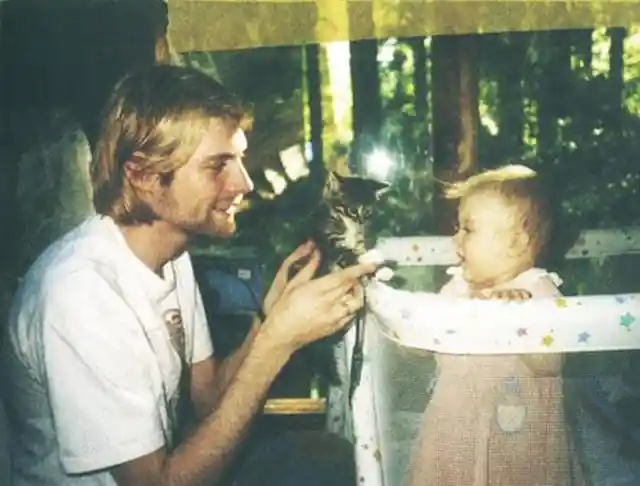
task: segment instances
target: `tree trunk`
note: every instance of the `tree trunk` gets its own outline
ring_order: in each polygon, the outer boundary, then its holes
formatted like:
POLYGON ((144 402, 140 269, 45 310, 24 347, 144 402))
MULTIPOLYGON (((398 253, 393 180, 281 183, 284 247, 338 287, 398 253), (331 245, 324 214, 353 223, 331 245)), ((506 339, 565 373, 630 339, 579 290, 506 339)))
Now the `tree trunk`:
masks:
MULTIPOLYGON (((414 93, 416 119, 421 121, 426 124, 428 119, 428 95, 427 72, 427 51, 424 37, 418 37, 407 40, 412 49, 414 60, 414 71, 413 75, 414 85, 414 93)), ((428 147, 427 145, 429 137, 428 131, 425 138, 420 141, 419 153, 421 157, 420 160, 425 157, 428 147)))
POLYGON ((312 153, 312 161, 310 167, 310 177, 316 180, 322 180, 324 176, 323 135, 322 83, 320 72, 320 59, 319 52, 320 46, 317 44, 309 44, 304 47, 305 53, 305 63, 307 82, 309 113, 310 133, 310 137, 312 153))
MULTIPOLYGON (((477 39, 475 35, 467 36, 439 36, 432 39, 433 128, 434 174, 437 180, 451 182, 466 178, 477 170, 477 130, 479 121, 478 96, 477 39)), ((456 212, 457 204, 444 200, 440 186, 434 196, 434 213, 437 219, 436 226, 441 234, 452 234, 457 219, 456 212)))
POLYGON ((353 101, 353 128, 354 138, 353 145, 356 151, 356 157, 358 170, 362 167, 361 157, 372 149, 378 140, 382 121, 382 105, 380 93, 380 84, 377 61, 378 43, 377 39, 366 39, 368 40, 353 41, 350 45, 351 52, 350 61, 353 101))
POLYGON ((575 40, 575 48, 577 57, 584 63, 579 70, 580 71, 586 74, 587 77, 591 77, 592 72, 593 50, 592 41, 593 29, 581 29, 574 34, 575 40))
POLYGON ((539 64, 539 80, 537 97, 538 105, 538 137, 537 141, 538 153, 543 156, 553 150, 557 142, 558 132, 557 119, 573 112, 570 105, 572 92, 571 47, 570 39, 566 31, 553 31, 548 33, 539 34, 537 48, 542 58, 539 64))
POLYGON ((624 62, 623 58, 624 52, 624 40, 626 36, 626 28, 611 28, 609 31, 611 42, 609 55, 610 57, 610 69, 609 74, 611 99, 612 113, 612 120, 614 123, 614 129, 620 130, 622 119, 622 111, 624 91, 624 62))
POLYGON ((509 34, 504 47, 505 56, 503 58, 507 64, 498 70, 498 103, 500 130, 502 145, 505 151, 505 157, 521 156, 523 148, 524 122, 524 107, 523 88, 526 57, 526 38, 523 33, 509 34))

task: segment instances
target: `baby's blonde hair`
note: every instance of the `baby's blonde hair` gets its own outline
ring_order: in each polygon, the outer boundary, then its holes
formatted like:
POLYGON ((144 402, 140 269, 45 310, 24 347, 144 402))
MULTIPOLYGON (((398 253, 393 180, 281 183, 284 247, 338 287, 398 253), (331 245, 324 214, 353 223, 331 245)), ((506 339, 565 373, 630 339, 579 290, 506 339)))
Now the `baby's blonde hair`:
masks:
POLYGON ((522 230, 529 236, 531 253, 534 260, 538 260, 542 253, 546 252, 551 235, 552 223, 552 214, 551 205, 542 187, 538 175, 535 171, 524 165, 511 164, 476 174, 462 181, 445 184, 444 194, 446 199, 463 199, 472 194, 483 193, 491 193, 503 198, 507 206, 513 210, 515 218, 522 226, 522 230))

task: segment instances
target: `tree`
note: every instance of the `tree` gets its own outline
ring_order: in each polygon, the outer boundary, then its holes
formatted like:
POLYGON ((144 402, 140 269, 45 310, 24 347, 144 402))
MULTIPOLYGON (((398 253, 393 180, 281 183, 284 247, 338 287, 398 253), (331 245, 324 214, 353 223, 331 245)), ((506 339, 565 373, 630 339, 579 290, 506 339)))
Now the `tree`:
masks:
MULTIPOLYGON (((478 97, 477 38, 474 34, 467 36, 437 36, 432 39, 433 136, 434 175, 439 181, 453 182, 467 177, 476 171, 478 163, 477 154, 477 133, 479 121, 478 97)), ((440 234, 452 234, 456 222, 455 205, 443 199, 441 190, 437 190, 434 199, 434 213, 438 221, 437 227, 440 234)))

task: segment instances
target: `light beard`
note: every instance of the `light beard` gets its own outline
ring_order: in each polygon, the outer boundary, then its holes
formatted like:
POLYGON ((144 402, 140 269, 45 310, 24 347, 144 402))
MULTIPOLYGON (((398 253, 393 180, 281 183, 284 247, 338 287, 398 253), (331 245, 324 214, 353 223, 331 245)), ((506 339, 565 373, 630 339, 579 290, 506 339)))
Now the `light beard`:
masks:
POLYGON ((195 211, 191 214, 181 214, 179 207, 172 198, 167 198, 162 206, 160 210, 155 210, 148 204, 148 210, 154 214, 156 220, 164 221, 186 235, 188 240, 193 240, 194 238, 205 237, 216 239, 229 239, 235 234, 237 227, 235 214, 217 210, 215 208, 207 210, 206 215, 201 211, 195 211))
POLYGON ((184 225, 184 229, 191 235, 199 237, 203 236, 215 239, 229 239, 235 235, 237 228, 237 224, 235 219, 235 215, 228 215, 214 210, 209 213, 209 217, 203 223, 190 225, 188 224, 184 225))

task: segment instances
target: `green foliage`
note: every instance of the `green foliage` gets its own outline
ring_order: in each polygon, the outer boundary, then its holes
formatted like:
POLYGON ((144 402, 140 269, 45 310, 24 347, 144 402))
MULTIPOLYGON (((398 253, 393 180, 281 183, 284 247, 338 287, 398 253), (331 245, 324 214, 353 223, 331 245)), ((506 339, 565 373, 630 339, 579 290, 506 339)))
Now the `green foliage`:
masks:
POLYGON ((247 155, 247 165, 252 168, 277 167, 277 158, 279 152, 301 142, 304 138, 302 50, 299 46, 285 46, 210 53, 206 52, 187 53, 183 55, 183 63, 197 68, 218 79, 252 104, 253 111, 253 125, 249 138, 250 143, 247 155))
MULTIPOLYGON (((574 223, 583 228, 613 227, 637 224, 640 220, 640 208, 634 202, 640 190, 640 181, 637 163, 639 122, 637 92, 631 88, 636 86, 640 70, 637 60, 639 51, 635 44, 629 44, 624 59, 624 76, 627 80, 623 93, 616 93, 612 79, 616 74, 611 72, 596 74, 582 68, 586 61, 572 63, 567 54, 577 57, 578 34, 584 37, 584 31, 567 31, 551 36, 547 33, 517 34, 525 40, 527 53, 522 86, 526 134, 520 156, 538 158, 537 168, 554 182, 554 190, 562 195, 564 210, 574 223), (537 142, 542 129, 553 135, 552 146, 541 147, 537 142), (547 111, 542 115, 543 104, 547 111)), ((504 163, 508 148, 508 141, 502 132, 491 134, 485 122, 480 135, 479 148, 481 166, 490 167, 504 163)), ((491 118, 500 119, 499 100, 494 99, 495 91, 487 86, 495 79, 504 79, 503 71, 514 63, 492 62, 484 64, 485 57, 480 61, 486 70, 480 86, 481 104, 489 104, 491 118)), ((588 61, 598 65, 597 53, 610 53, 600 45, 609 41, 607 36, 593 35, 593 45, 589 46, 596 57, 588 61)), ((502 53, 513 42, 514 34, 505 34, 491 38, 492 44, 504 44, 498 48, 502 53)))
MULTIPOLYGON (((564 212, 574 225, 583 228, 612 227, 639 224, 640 206, 636 202, 640 188, 640 171, 637 164, 640 103, 640 36, 635 28, 630 28, 624 46, 623 93, 616 92, 615 81, 621 74, 611 71, 611 34, 604 29, 593 31, 586 29, 570 31, 506 33, 481 36, 478 62, 480 75, 479 94, 480 120, 478 150, 481 167, 489 168, 519 158, 529 161, 551 181, 551 189, 562 198, 564 212)), ((434 186, 432 157, 430 152, 433 121, 429 110, 430 70, 429 43, 428 39, 388 39, 380 43, 378 59, 383 115, 379 139, 374 144, 390 153, 395 162, 391 189, 377 208, 370 227, 371 234, 377 237, 434 233, 432 206, 434 186), (416 91, 415 45, 424 42, 428 52, 426 69, 427 93, 416 91), (418 117, 417 102, 426 103, 427 110, 418 117)), ((318 193, 305 189, 306 182, 300 180, 272 201, 260 200, 261 209, 241 218, 241 231, 233 242, 257 246, 272 270, 296 244, 307 223, 303 208, 313 204, 318 193)), ((278 84, 283 76, 274 75, 274 83, 257 82, 257 76, 245 82, 242 88, 276 115, 264 120, 296 118, 298 114, 286 110, 278 100, 290 98, 299 88, 293 83, 278 84)), ((241 81, 243 69, 249 69, 262 54, 258 51, 239 65, 234 64, 235 55, 229 54, 223 63, 234 79, 241 81)), ((282 72, 289 72, 300 64, 296 56, 266 64, 282 72)), ((259 139, 278 138, 279 123, 262 123, 259 139)), ((326 92, 328 80, 324 69, 323 84, 326 92)))
MULTIPOLYGON (((640 116, 640 37, 633 28, 629 31, 623 57, 624 73, 613 72, 608 57, 612 51, 608 32, 583 30, 494 34, 480 37, 478 64, 480 76, 478 150, 480 167, 490 168, 517 158, 525 159, 550 180, 551 190, 561 198, 563 212, 572 225, 582 229, 631 225, 640 223, 640 171, 638 165, 640 116), (621 91, 614 81, 620 77, 625 81, 621 91)), ((378 58, 382 108, 381 132, 372 145, 386 150, 393 158, 392 187, 377 207, 368 229, 371 237, 434 234, 433 194, 435 187, 431 141, 433 121, 430 111, 430 57, 428 39, 388 39, 380 44, 378 58), (416 45, 423 41, 428 49, 425 69, 426 93, 416 89, 416 45)), ((263 261, 267 287, 278 266, 310 230, 311 220, 307 217, 321 194, 307 178, 289 184, 283 193, 272 200, 254 193, 252 210, 239 216, 239 231, 235 238, 224 243, 223 247, 252 246, 263 261)), ((257 135, 261 147, 277 146, 282 126, 293 126, 299 119, 293 104, 281 103, 282 99, 304 98, 295 82, 278 84, 283 76, 246 76, 253 68, 253 61, 237 64, 229 54, 225 67, 257 103, 257 108, 271 114, 262 114, 257 135)), ((565 262, 557 269, 566 282, 562 290, 569 295, 597 294, 637 291, 637 259, 616 258, 604 261, 565 262)), ((401 269, 411 290, 435 290, 442 276, 440 270, 401 269)), ((261 66, 282 72, 301 66, 295 56, 275 62, 264 61, 261 66)), ((331 90, 326 66, 321 67, 324 97, 331 90)), ((334 135, 330 128, 324 132, 326 148, 334 135)), ((332 114, 324 113, 325 123, 332 123, 332 114)))
POLYGON ((369 232, 377 238, 393 236, 407 236, 434 233, 434 220, 431 201, 433 193, 431 175, 426 171, 413 168, 408 166, 398 172, 390 191, 385 194, 372 217, 369 226, 369 232))

